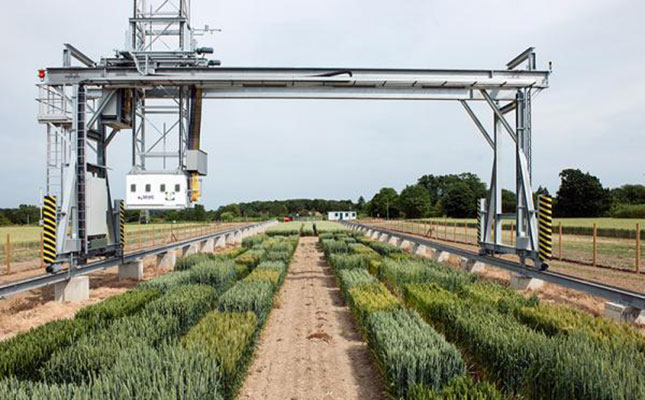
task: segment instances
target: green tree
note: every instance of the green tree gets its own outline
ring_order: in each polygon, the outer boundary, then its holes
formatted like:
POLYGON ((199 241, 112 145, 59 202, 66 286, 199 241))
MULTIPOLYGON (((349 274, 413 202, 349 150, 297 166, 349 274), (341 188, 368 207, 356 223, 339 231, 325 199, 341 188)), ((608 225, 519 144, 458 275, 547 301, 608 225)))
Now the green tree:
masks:
POLYGON ((362 212, 365 207, 365 200, 363 196, 360 196, 358 200, 356 205, 357 211, 362 212))
POLYGON ((224 211, 220 216, 221 221, 225 222, 229 222, 233 221, 236 217, 233 213, 229 211, 224 211))
POLYGON ((444 210, 447 216, 455 218, 471 218, 476 216, 476 197, 471 188, 464 182, 458 182, 448 187, 446 192, 442 199, 444 210))
POLYGON ((627 184, 612 190, 612 196, 615 202, 621 204, 631 204, 629 205, 645 204, 645 185, 631 184, 627 184))
POLYGON ((219 219, 222 219, 222 214, 227 212, 231 214, 235 218, 240 217, 242 214, 241 208, 239 204, 234 203, 223 206, 219 207, 219 208, 216 213, 217 216, 219 216, 219 219))
POLYGON ((587 173, 584 173, 578 169, 566 169, 560 172, 561 183, 557 193, 557 201, 555 211, 557 216, 562 217, 599 217, 605 215, 609 210, 611 206, 611 195, 609 190, 604 188, 598 178, 587 173))
POLYGON ((395 218, 399 216, 399 212, 398 203, 399 197, 395 189, 391 188, 383 188, 371 199, 373 216, 384 218, 395 218))
POLYGON ((279 202, 276 202, 270 206, 268 210, 269 215, 273 217, 286 216, 289 212, 289 211, 285 205, 279 202))
POLYGON ((5 226, 12 225, 12 223, 9 219, 4 216, 4 214, 0 213, 0 226, 5 226))
MULTIPOLYGON (((443 214, 450 215, 446 206, 449 201, 446 197, 450 190, 453 186, 463 184, 467 186, 472 194, 472 201, 471 208, 468 212, 469 215, 476 215, 477 205, 477 200, 486 196, 487 190, 485 185, 476 174, 469 173, 455 174, 438 176, 430 175, 425 175, 418 179, 418 184, 426 188, 430 196, 430 201, 433 207, 432 214, 436 216, 438 214, 443 214)), ((454 200, 451 204, 455 204, 454 200)))
POLYGON ((516 203, 516 196, 515 192, 509 190, 503 189, 502 192, 502 212, 507 213, 515 213, 517 204, 516 203))
POLYGON ((419 218, 426 217, 429 213, 431 205, 429 196, 427 191, 422 185, 412 185, 406 187, 401 193, 399 197, 399 204, 401 212, 405 215, 406 218, 419 218))

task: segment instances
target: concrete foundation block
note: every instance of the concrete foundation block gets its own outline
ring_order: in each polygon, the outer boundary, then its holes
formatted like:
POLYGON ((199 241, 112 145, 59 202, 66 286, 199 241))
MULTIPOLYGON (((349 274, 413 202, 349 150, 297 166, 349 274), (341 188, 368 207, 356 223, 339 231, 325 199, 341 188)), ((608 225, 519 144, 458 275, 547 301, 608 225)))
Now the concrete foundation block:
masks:
POLYGON ((617 322, 636 322, 640 321, 640 323, 645 322, 645 315, 641 315, 643 314, 642 310, 632 307, 610 302, 605 302, 605 316, 617 322))
POLYGON ((430 253, 428 247, 424 245, 417 245, 415 249, 414 247, 414 251, 413 254, 423 257, 428 257, 430 253))
POLYGON ((235 234, 231 232, 231 233, 226 234, 225 239, 226 246, 227 245, 234 245, 235 243, 235 234))
POLYGON ((445 251, 440 251, 436 256, 436 261, 441 263, 450 261, 451 254, 445 251))
POLYGON ((486 264, 483 263, 478 261, 466 259, 467 258, 461 258, 460 261, 460 267, 464 270, 471 273, 484 272, 486 264))
POLYGON ((144 275, 143 270, 144 272, 144 264, 142 259, 137 261, 131 262, 119 265, 119 269, 118 273, 119 275, 119 279, 132 279, 138 281, 143 280, 144 275))
POLYGON ((238 245, 241 244, 242 240, 242 232, 240 231, 236 231, 234 237, 234 244, 238 245))
POLYGON ((373 231, 373 232, 370 238, 373 240, 378 240, 376 239, 380 238, 380 236, 381 234, 377 231, 373 231))
POLYGON ((158 254, 156 262, 158 268, 170 269, 175 269, 176 259, 176 254, 174 250, 172 250, 165 253, 158 254))
POLYGON ((54 290, 55 300, 58 302, 80 302, 89 299, 89 295, 90 289, 88 276, 76 276, 67 281, 56 283, 54 286, 54 290))
POLYGON ((427 257, 437 262, 440 252, 433 248, 429 247, 427 247, 427 257))
POLYGON ((206 253, 213 253, 214 251, 214 239, 208 239, 201 243, 202 244, 201 248, 201 252, 206 253))
POLYGON ((412 252, 413 249, 414 251, 414 244, 408 240, 404 240, 406 239, 402 240, 399 246, 403 251, 408 252, 412 252))
POLYGON ((511 274, 510 287, 515 290, 535 290, 543 286, 545 282, 539 279, 528 277, 530 276, 515 274, 511 274))
POLYGON ((183 247, 181 251, 182 251, 182 257, 186 257, 190 255, 195 254, 199 252, 199 249, 198 244, 194 243, 183 247))
POLYGON ((215 240, 215 248, 225 248, 226 246, 226 238, 223 234, 222 236, 218 236, 215 240))
POLYGON ((372 232, 374 232, 370 229, 366 231, 365 230, 365 234, 367 237, 371 237, 372 236, 372 232))
POLYGON ((390 236, 390 237, 388 240, 388 244, 395 246, 399 246, 399 244, 401 241, 402 240, 398 237, 394 236, 390 236))

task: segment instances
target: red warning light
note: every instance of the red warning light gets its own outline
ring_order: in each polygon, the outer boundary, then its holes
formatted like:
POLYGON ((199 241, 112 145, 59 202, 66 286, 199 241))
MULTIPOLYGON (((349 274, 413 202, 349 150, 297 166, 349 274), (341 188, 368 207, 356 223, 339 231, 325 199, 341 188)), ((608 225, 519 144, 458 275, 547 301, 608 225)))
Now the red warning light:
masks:
POLYGON ((45 69, 39 69, 38 72, 38 77, 42 82, 45 79, 46 73, 45 69))

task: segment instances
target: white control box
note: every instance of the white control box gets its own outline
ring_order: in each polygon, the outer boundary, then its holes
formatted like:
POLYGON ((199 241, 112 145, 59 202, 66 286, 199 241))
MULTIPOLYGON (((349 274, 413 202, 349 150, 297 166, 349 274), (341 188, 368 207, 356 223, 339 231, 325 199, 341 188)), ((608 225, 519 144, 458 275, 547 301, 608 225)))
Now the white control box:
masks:
POLYGON ((188 179, 186 175, 180 174, 130 174, 126 176, 126 209, 133 210, 159 210, 182 209, 191 207, 188 190, 188 179))

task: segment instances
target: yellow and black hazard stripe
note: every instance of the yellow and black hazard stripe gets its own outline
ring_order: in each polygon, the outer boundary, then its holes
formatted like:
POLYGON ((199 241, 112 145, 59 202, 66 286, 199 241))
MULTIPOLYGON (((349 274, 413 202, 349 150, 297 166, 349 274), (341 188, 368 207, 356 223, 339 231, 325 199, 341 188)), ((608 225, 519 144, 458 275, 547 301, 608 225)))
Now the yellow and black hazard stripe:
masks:
POLYGON ((124 201, 120 200, 119 203, 119 241, 121 248, 125 248, 125 210, 124 201))
POLYGON ((540 195, 539 200, 538 216, 539 244, 539 254, 540 260, 545 261, 551 260, 552 256, 552 198, 545 195, 540 195))
POLYGON ((478 207, 477 214, 477 241, 480 242, 482 241, 481 232, 481 211, 478 207))
POLYGON ((51 264, 55 263, 57 257, 56 242, 57 221, 56 212, 56 196, 44 196, 43 209, 43 260, 45 264, 51 264))

